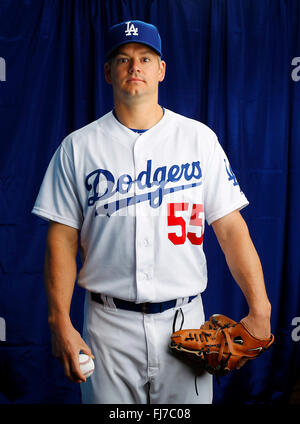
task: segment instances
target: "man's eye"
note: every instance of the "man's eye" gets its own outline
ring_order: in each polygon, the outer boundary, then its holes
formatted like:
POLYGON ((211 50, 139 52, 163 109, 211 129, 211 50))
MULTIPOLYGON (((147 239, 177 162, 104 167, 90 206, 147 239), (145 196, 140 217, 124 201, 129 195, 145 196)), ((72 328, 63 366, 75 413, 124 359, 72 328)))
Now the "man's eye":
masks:
POLYGON ((128 61, 128 59, 126 58, 119 58, 118 61, 118 63, 127 63, 128 61))
POLYGON ((143 62, 150 62, 150 58, 148 57, 144 57, 143 60, 143 62))

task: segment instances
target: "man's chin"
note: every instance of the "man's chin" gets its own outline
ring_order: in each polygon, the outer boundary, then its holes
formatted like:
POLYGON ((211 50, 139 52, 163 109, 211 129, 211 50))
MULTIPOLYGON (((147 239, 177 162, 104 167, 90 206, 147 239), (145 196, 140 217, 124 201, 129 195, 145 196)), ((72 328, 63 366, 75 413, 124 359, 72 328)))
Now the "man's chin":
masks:
POLYGON ((131 89, 133 90, 128 90, 125 92, 125 96, 128 98, 140 98, 146 95, 147 93, 144 91, 136 89, 131 89))

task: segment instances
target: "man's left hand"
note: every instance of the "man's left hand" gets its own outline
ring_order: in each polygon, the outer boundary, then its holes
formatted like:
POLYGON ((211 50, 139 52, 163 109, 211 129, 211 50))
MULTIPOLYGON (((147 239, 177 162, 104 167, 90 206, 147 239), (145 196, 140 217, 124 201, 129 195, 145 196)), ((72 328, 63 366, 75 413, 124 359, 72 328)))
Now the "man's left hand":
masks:
MULTIPOLYGON (((256 317, 250 314, 241 320, 241 321, 252 336, 263 339, 268 338, 271 336, 271 329, 270 318, 268 317, 256 317)), ((241 359, 238 364, 237 369, 239 369, 249 360, 247 359, 241 359)))

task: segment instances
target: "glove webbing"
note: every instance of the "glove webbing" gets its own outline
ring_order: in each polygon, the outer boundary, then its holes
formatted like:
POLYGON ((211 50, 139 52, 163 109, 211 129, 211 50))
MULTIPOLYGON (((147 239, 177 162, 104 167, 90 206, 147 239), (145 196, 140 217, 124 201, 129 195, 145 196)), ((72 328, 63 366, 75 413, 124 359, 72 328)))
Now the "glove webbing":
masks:
MULTIPOLYGON (((215 336, 212 336, 212 340, 215 339, 219 331, 221 331, 223 335, 224 336, 221 344, 219 353, 218 358, 218 360, 220 364, 220 370, 224 370, 232 354, 232 345, 230 337, 228 333, 229 324, 228 324, 223 327, 219 327, 216 332, 215 336), (226 359, 227 360, 225 360, 221 362, 226 340, 230 351, 226 359)), ((198 390, 197 387, 197 377, 195 374, 195 388, 197 396, 199 396, 198 390)), ((207 352, 206 352, 202 348, 200 352, 201 352, 203 356, 203 360, 205 361, 207 352)), ((219 375, 215 375, 218 384, 220 384, 220 379, 219 375)), ((207 342, 207 337, 212 335, 207 333, 203 332, 204 337, 205 336, 207 342)), ((216 326, 216 321, 213 319, 216 330, 217 324, 216 326)), ((199 335, 201 339, 201 334, 199 334, 199 335)))
MULTIPOLYGON (((224 370, 229 360, 232 355, 233 348, 231 339, 228 333, 228 329, 233 325, 227 324, 221 327, 217 327, 217 322, 213 317, 212 321, 214 325, 214 329, 216 329, 215 335, 212 335, 204 331, 198 334, 202 342, 202 336, 204 336, 207 343, 209 337, 211 337, 211 340, 215 340, 219 332, 221 332, 223 336, 218 356, 218 362, 220 363, 219 367, 219 371, 224 370), (227 342, 229 353, 226 359, 222 361, 222 358, 226 342, 227 342)), ((205 362, 206 357, 209 352, 209 347, 206 352, 203 347, 199 352, 205 362)), ((192 340, 193 338, 191 332, 188 337, 184 340, 192 340)), ((219 377, 220 376, 216 375, 217 380, 219 384, 219 377)), ((195 338, 197 342, 197 334, 194 334, 195 338)), ((197 386, 196 387, 197 396, 198 395, 197 386)), ((195 383, 196 386, 196 380, 195 383)), ((206 345, 209 346, 211 345, 206 345)))
POLYGON ((218 329, 217 330, 215 336, 212 337, 212 339, 215 339, 216 338, 219 331, 223 334, 224 337, 223 337, 220 348, 218 357, 218 361, 220 362, 222 358, 224 350, 225 344, 227 341, 229 352, 228 358, 226 360, 226 365, 227 363, 229 358, 232 354, 232 344, 231 339, 228 333, 228 331, 229 325, 227 325, 218 329))

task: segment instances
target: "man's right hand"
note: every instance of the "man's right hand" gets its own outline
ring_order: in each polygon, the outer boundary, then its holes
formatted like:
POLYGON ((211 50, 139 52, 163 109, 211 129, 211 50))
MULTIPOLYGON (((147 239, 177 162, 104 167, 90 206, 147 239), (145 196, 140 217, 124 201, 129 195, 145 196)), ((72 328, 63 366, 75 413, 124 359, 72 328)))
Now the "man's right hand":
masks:
POLYGON ((72 325, 71 321, 68 320, 50 325, 52 336, 52 354, 63 364, 66 377, 75 383, 85 382, 86 378, 80 369, 79 360, 79 353, 81 352, 89 356, 94 359, 94 356, 86 343, 85 343, 80 334, 72 325))

